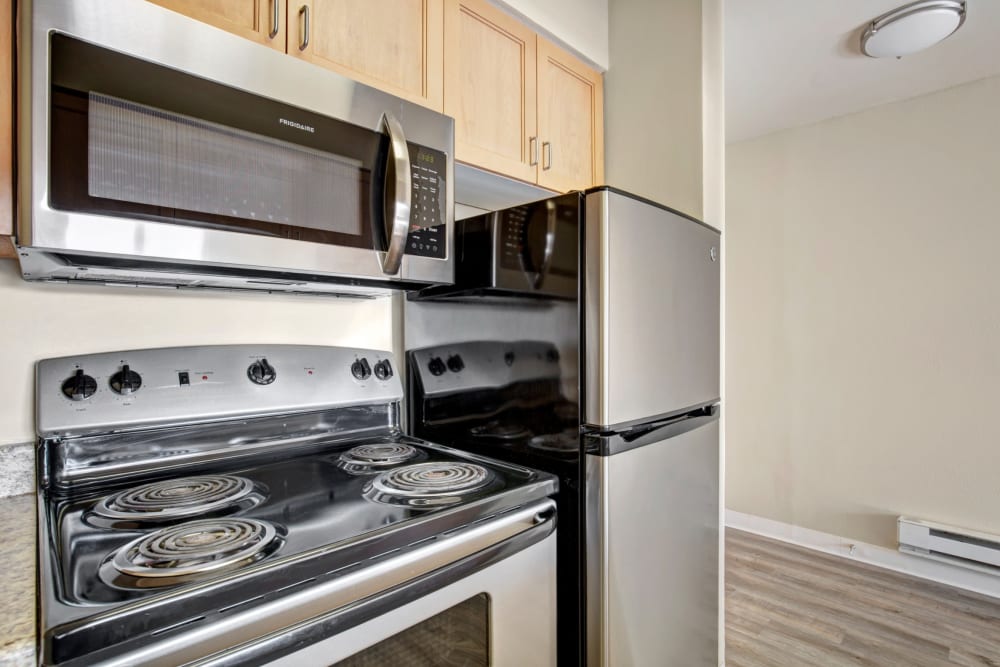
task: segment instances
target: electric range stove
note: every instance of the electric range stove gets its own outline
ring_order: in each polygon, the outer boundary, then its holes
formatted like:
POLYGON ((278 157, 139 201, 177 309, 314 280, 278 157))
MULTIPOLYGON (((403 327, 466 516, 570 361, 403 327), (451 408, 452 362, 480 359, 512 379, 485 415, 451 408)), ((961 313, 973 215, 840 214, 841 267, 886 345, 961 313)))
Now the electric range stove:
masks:
POLYGON ((47 360, 38 364, 37 394, 40 443, 39 562, 41 655, 43 664, 261 664, 364 623, 548 537, 554 530, 553 510, 558 481, 552 475, 403 435, 398 430, 401 390, 391 357, 379 351, 287 346, 228 346, 147 350, 47 360), (345 584, 394 559, 440 547, 482 526, 496 526, 499 538, 428 560, 429 565, 380 573, 378 581, 344 591, 345 584), (527 511, 517 525, 499 524, 527 511))

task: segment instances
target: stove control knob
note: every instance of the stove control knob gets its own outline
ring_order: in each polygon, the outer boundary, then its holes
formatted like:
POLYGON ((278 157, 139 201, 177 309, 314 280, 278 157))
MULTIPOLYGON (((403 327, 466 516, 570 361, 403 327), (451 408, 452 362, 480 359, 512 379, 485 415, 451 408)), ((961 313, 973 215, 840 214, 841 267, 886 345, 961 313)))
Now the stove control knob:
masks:
POLYGON ((559 353, 554 347, 546 352, 546 360, 551 363, 559 362, 560 358, 559 353))
POLYGON ((141 387, 142 381, 141 376, 136 372, 130 369, 129 365, 125 364, 120 370, 111 376, 109 383, 113 391, 119 394, 125 395, 129 395, 136 391, 141 387))
POLYGON ((451 355, 447 360, 447 368, 453 372, 457 373, 463 370, 465 366, 464 362, 460 355, 451 355))
POLYGON ((383 360, 376 363, 373 368, 375 376, 380 380, 385 381, 393 376, 393 371, 390 362, 387 360, 383 360))
POLYGON ((61 390, 66 397, 76 401, 83 400, 93 395, 97 389, 97 384, 94 378, 85 374, 83 369, 77 369, 76 373, 72 376, 68 378, 62 383, 61 390))
POLYGON ((435 376, 439 376, 446 372, 446 367, 444 362, 438 357, 434 357, 429 361, 428 366, 428 370, 435 376))
POLYGON ((507 351, 504 355, 504 362, 508 367, 512 366, 515 360, 515 355, 513 351, 507 351))
POLYGON ((260 385, 267 385, 272 383, 276 377, 276 372, 273 366, 269 364, 265 357, 254 362, 248 367, 247 372, 248 378, 254 383, 260 385))
MULTIPOLYGON (((371 376, 372 372, 371 366, 366 358, 361 358, 354 362, 351 367, 351 372, 354 377, 359 380, 365 380, 371 376)), ((378 368, 376 364, 376 373, 378 368)))

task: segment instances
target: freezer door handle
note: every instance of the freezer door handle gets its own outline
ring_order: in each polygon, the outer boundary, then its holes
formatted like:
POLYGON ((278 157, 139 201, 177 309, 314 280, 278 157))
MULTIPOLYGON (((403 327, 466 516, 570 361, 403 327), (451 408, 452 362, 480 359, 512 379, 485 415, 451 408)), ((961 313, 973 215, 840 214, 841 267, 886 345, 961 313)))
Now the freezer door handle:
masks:
POLYGON ((720 404, 714 404, 687 414, 644 424, 623 431, 588 434, 584 436, 584 446, 586 453, 601 456, 609 456, 666 440, 697 429, 720 419, 720 404))

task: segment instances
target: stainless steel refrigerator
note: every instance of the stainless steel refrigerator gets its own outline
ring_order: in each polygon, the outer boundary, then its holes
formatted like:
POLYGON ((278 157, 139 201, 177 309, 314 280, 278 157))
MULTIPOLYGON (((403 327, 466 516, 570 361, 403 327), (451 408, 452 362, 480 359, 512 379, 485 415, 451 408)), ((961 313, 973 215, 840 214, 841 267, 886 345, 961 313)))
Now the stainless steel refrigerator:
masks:
POLYGON ((584 436, 587 633, 587 665, 654 665, 713 666, 718 664, 720 301, 720 232, 670 210, 606 188, 586 195, 583 220, 581 424, 584 436))
POLYGON ((670 208, 603 186, 460 221, 456 226, 456 285, 425 290, 409 299, 405 308, 409 427, 415 435, 559 475, 558 526, 559 665, 715 667, 718 663, 719 471, 719 343, 720 233, 670 208))

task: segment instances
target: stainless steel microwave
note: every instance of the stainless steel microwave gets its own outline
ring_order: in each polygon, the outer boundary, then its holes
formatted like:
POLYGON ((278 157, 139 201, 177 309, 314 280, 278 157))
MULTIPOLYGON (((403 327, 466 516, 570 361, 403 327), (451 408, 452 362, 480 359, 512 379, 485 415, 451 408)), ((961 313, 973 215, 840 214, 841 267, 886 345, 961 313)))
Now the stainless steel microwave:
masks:
POLYGON ((454 122, 451 118, 141 0, 89 0, 85 3, 50 0, 22 0, 18 3, 17 128, 17 246, 24 279, 118 284, 376 295, 391 289, 411 289, 453 282, 454 168, 454 122))

